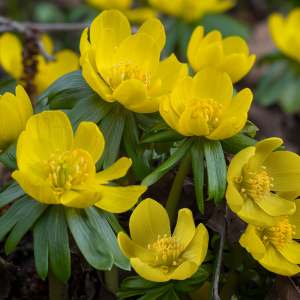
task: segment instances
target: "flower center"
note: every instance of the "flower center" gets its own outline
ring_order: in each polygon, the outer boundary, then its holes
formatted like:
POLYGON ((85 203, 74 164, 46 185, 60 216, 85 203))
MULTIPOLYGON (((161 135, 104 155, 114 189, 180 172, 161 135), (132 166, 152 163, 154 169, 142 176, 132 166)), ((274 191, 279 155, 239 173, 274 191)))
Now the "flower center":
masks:
POLYGON ((198 99, 198 101, 194 103, 194 109, 191 117, 197 119, 201 114, 206 120, 210 131, 211 130, 215 128, 219 125, 221 119, 222 109, 222 104, 218 105, 217 102, 213 101, 212 99, 208 99, 208 100, 204 99, 202 100, 198 99))
POLYGON ((158 239, 152 246, 149 243, 148 248, 155 256, 155 260, 151 260, 147 261, 148 265, 153 267, 157 266, 161 266, 161 271, 164 273, 168 273, 170 267, 175 266, 177 267, 184 262, 178 259, 181 253, 185 250, 185 246, 181 243, 177 243, 177 239, 175 236, 171 237, 167 237, 166 233, 163 238, 159 234, 158 239))
POLYGON ((89 165, 90 165, 89 157, 86 156, 83 150, 77 150, 70 153, 69 151, 62 153, 57 149, 56 153, 51 155, 45 162, 45 167, 44 169, 46 173, 46 181, 53 189, 55 194, 59 195, 63 193, 66 188, 68 190, 73 189, 85 189, 89 184, 90 171, 89 165))
POLYGON ((297 227, 289 223, 291 222, 287 219, 283 219, 285 220, 280 221, 276 226, 268 228, 263 228, 257 227, 256 229, 263 232, 263 235, 262 240, 265 245, 269 242, 271 242, 277 249, 278 250, 283 250, 283 247, 284 249, 286 243, 292 243, 292 235, 293 235, 297 234, 292 230, 297 227))
POLYGON ((274 186, 271 181, 275 180, 271 177, 269 177, 266 171, 266 167, 262 166, 257 170, 255 172, 251 172, 251 166, 249 162, 243 168, 243 176, 238 176, 234 179, 237 183, 241 184, 241 188, 240 193, 244 198, 247 194, 252 197, 255 202, 260 202, 263 198, 263 196, 270 196, 270 188, 274 186))

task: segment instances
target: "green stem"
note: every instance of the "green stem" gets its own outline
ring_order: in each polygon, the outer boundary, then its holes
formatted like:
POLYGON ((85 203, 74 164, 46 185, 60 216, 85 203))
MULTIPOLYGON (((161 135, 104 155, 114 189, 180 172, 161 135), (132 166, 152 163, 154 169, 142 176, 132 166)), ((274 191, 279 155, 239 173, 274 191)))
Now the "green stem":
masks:
POLYGON ((117 267, 114 265, 113 265, 111 270, 110 271, 106 271, 104 272, 105 284, 106 288, 111 292, 116 295, 118 292, 119 285, 118 280, 118 267, 117 267))
POLYGON ((58 279, 57 279, 52 270, 50 266, 49 264, 49 267, 48 278, 49 284, 50 300, 69 300, 69 294, 67 290, 64 294, 64 283, 58 279))
POLYGON ((182 190, 183 184, 190 167, 191 163, 191 158, 189 150, 181 163, 180 167, 173 183, 168 199, 166 207, 166 210, 169 216, 171 226, 172 226, 176 215, 178 205, 182 190))

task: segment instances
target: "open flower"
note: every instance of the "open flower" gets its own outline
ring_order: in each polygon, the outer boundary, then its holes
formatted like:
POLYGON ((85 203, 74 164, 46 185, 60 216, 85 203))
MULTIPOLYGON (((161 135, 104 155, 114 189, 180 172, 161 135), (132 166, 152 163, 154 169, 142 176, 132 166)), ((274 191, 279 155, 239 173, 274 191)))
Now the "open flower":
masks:
POLYGON ((256 260, 264 267, 270 271, 285 276, 291 276, 300 272, 300 267, 296 264, 300 264, 300 246, 298 242, 293 239, 300 239, 300 199, 295 200, 300 194, 300 190, 297 190, 291 193, 287 192, 279 192, 278 194, 281 198, 289 200, 296 205, 296 210, 294 214, 289 216, 281 216, 277 218, 278 220, 275 226, 269 227, 257 227, 249 224, 245 232, 240 239, 240 244, 249 251, 256 260))
POLYGON ((269 18, 269 25, 272 37, 277 46, 283 53, 292 58, 296 60, 300 63, 300 21, 299 23, 300 17, 300 8, 296 8, 291 11, 285 20, 283 16, 277 13, 273 13, 269 18))
POLYGON ((176 84, 172 91, 161 104, 159 110, 161 115, 168 125, 181 134, 185 136, 204 136, 209 139, 214 140, 220 140, 228 138, 238 133, 244 126, 247 120, 248 113, 253 97, 252 93, 249 89, 245 89, 240 92, 232 99, 233 89, 232 83, 229 76, 225 73, 218 72, 210 68, 206 68, 195 75, 194 78, 186 77, 176 84))
POLYGON ((129 110, 140 113, 152 113, 158 111, 159 105, 164 95, 171 91, 177 80, 182 76, 187 75, 187 66, 178 62, 174 55, 160 62, 160 52, 164 46, 166 37, 163 25, 158 19, 150 19, 141 26, 136 34, 131 35, 131 27, 126 17, 120 12, 116 10, 103 11, 92 23, 90 30, 90 43, 88 40, 88 28, 86 28, 82 35, 80 45, 81 58, 80 60, 83 71, 83 76, 92 89, 99 94, 101 98, 109 102, 113 102, 118 101, 129 110))
MULTIPOLYGON (((79 55, 73 51, 65 49, 60 51, 55 54, 56 61, 46 62, 42 55, 35 55, 38 62, 37 68, 37 72, 34 78, 33 82, 36 88, 37 95, 43 92, 56 80, 60 77, 69 72, 74 71, 79 69, 79 55)), ((22 61, 22 45, 18 37, 11 33, 5 33, 0 36, 0 63, 4 70, 16 79, 17 83, 21 83, 21 77, 25 77, 23 64, 22 61)), ((42 41, 48 54, 53 54, 53 43, 50 37, 44 34, 42 37, 42 41)))
POLYGON ((155 8, 159 10, 168 15, 183 19, 186 23, 194 22, 199 20, 206 14, 215 14, 224 12, 230 9, 235 5, 236 1, 232 0, 204 0, 206 1, 192 0, 187 1, 185 0, 148 0, 151 5, 155 8))
POLYGON ((105 210, 116 213, 120 213, 128 210, 136 203, 141 194, 145 192, 146 187, 142 186, 116 187, 107 185, 111 180, 123 177, 131 165, 131 160, 127 158, 122 158, 102 172, 96 173, 95 163, 100 159, 105 143, 102 133, 94 123, 88 122, 80 123, 74 139, 72 128, 69 119, 64 113, 59 111, 51 112, 45 111, 40 114, 32 116, 27 123, 26 130, 21 133, 17 145, 17 161, 19 169, 11 175, 20 185, 25 192, 38 201, 48 204, 62 204, 70 207, 83 208, 95 205, 105 210))
POLYGON ((0 94, 0 150, 6 150, 12 143, 16 141, 21 133, 25 128, 26 124, 28 120, 33 114, 33 110, 31 102, 26 92, 23 87, 19 85, 15 90, 16 96, 12 94, 7 92, 2 97, 0 94))
POLYGON ((235 83, 245 76, 251 69, 255 61, 256 56, 253 54, 249 56, 249 50, 246 42, 241 37, 235 36, 228 37, 223 40, 220 32, 216 30, 210 32, 204 38, 204 27, 199 26, 194 30, 189 43, 187 52, 188 60, 192 68, 196 73, 201 70, 207 67, 210 67, 218 71, 226 72, 230 77, 233 83, 235 83))
POLYGON ((255 226, 268 227, 275 226, 278 222, 277 216, 290 215, 295 212, 296 207, 294 202, 288 201, 270 191, 292 191, 300 188, 300 157, 294 153, 285 151, 273 151, 279 147, 283 142, 280 138, 269 138, 260 142, 254 147, 248 147, 238 153, 232 160, 229 166, 227 176, 228 185, 226 193, 227 202, 231 209, 243 220, 255 226))
POLYGON ((206 228, 200 223, 196 229, 194 222, 192 212, 188 209, 182 209, 179 211, 177 224, 172 235, 171 235, 169 218, 166 211, 162 205, 151 199, 146 199, 139 204, 132 214, 129 222, 130 232, 132 240, 121 231, 118 235, 118 241, 121 249, 125 256, 129 258, 132 266, 139 275, 148 280, 156 282, 164 282, 172 279, 177 280, 183 280, 189 278, 196 272, 203 261, 207 253, 209 236, 206 228))

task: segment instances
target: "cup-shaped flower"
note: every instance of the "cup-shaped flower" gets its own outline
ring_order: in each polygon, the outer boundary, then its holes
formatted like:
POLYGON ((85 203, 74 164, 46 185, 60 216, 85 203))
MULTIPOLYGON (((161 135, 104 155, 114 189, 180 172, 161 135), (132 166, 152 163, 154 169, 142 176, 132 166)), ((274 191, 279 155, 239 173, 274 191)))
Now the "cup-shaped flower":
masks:
POLYGON ((125 256, 129 258, 132 266, 139 275, 148 280, 156 282, 164 282, 172 279, 177 280, 183 280, 189 278, 196 272, 203 261, 207 253, 209 236, 206 228, 201 223, 195 228, 192 212, 188 209, 182 209, 179 211, 177 223, 173 234, 171 234, 169 217, 163 206, 151 199, 146 199, 140 203, 131 216, 129 224, 130 232, 132 240, 121 231, 118 235, 118 242, 121 249, 125 256))
POLYGON ((284 199, 271 191, 292 191, 300 188, 300 158, 297 154, 286 151, 274 151, 284 142, 279 138, 270 138, 259 142, 256 146, 246 148, 238 153, 232 160, 229 166, 227 176, 228 187, 226 193, 227 202, 231 209, 243 220, 255 226, 268 227, 275 226, 278 222, 277 217, 283 215, 290 215, 294 213, 296 208, 295 203, 284 199))
POLYGON ((249 224, 245 232, 240 239, 240 244, 249 251, 256 260, 264 267, 270 271, 285 276, 291 276, 300 272, 299 263, 300 265, 300 246, 298 242, 293 239, 300 239, 300 199, 293 200, 300 195, 300 189, 293 192, 279 192, 277 195, 284 199, 289 200, 296 205, 296 210, 294 214, 289 216, 285 215, 277 218, 277 223, 271 227, 258 227, 249 224))
POLYGON ((233 83, 235 83, 244 77, 251 69, 255 61, 256 56, 253 54, 249 56, 249 50, 246 42, 241 37, 233 36, 222 39, 222 36, 220 32, 216 30, 210 32, 204 38, 204 27, 199 26, 194 30, 189 43, 187 53, 189 63, 194 71, 197 72, 207 67, 210 67, 218 71, 225 72, 229 75, 233 83))
POLYGON ((204 0, 206 1, 192 0, 187 1, 185 0, 148 0, 151 5, 156 9, 161 11, 167 15, 173 16, 182 19, 188 23, 194 22, 199 20, 206 14, 215 14, 224 12, 230 9, 235 5, 236 1, 232 0, 204 0))
POLYGON ((33 114, 33 110, 31 102, 26 92, 22 86, 18 85, 15 90, 15 95, 7 92, 2 97, 0 94, 0 150, 6 150, 12 143, 16 141, 21 133, 25 128, 26 124, 28 120, 33 114))
POLYGON ((130 186, 126 187, 108 186, 109 181, 123 177, 131 165, 131 160, 127 158, 121 158, 114 164, 102 172, 96 173, 95 163, 99 160, 104 149, 105 143, 103 136, 96 124, 89 122, 81 122, 74 138, 70 121, 64 113, 59 111, 47 112, 32 116, 28 121, 25 130, 21 133, 17 145, 17 162, 19 170, 13 172, 12 176, 20 185, 25 192, 37 201, 48 204, 62 204, 69 207, 84 208, 94 205, 108 211, 116 213, 124 212, 132 207, 146 188, 142 186, 130 186))
POLYGON ((193 78, 189 77, 184 78, 176 84, 172 91, 164 100, 161 104, 159 110, 161 115, 168 125, 181 134, 185 136, 204 136, 209 139, 214 140, 220 140, 228 138, 238 133, 244 126, 247 120, 249 110, 253 97, 252 92, 247 88, 239 92, 232 100, 233 88, 230 77, 225 72, 218 72, 210 68, 206 68, 196 74, 193 78))
POLYGON ((116 10, 103 11, 92 23, 90 30, 90 41, 88 41, 88 28, 86 28, 82 35, 80 45, 81 56, 80 60, 83 71, 83 76, 92 89, 99 94, 101 98, 109 102, 119 101, 123 106, 132 111, 140 113, 152 113, 158 111, 159 105, 162 100, 164 95, 171 91, 177 80, 182 76, 187 75, 188 70, 186 65, 179 63, 174 55, 160 62, 160 53, 165 43, 166 38, 164 28, 161 22, 157 19, 152 18, 146 21, 139 29, 136 34, 131 35, 131 27, 126 17, 120 12, 116 10))
POLYGON ((269 18, 269 26, 272 37, 278 48, 286 55, 296 60, 300 63, 300 8, 296 8, 291 11, 288 15, 286 19, 281 15, 277 13, 273 13, 269 18))
MULTIPOLYGON (((33 80, 34 86, 35 84, 37 94, 41 94, 43 92, 57 79, 65 74, 79 69, 79 58, 78 54, 71 50, 66 49, 58 52, 54 55, 57 61, 46 62, 42 55, 36 55, 35 58, 38 62, 37 67, 37 72, 33 80)), ((22 83, 21 77, 26 77, 22 61, 23 60, 22 56, 23 48, 21 43, 18 37, 11 33, 5 33, 0 36, 0 63, 4 70, 15 78, 17 82, 22 83)), ((53 43, 50 37, 44 34, 41 39, 48 54, 53 54, 53 43)))

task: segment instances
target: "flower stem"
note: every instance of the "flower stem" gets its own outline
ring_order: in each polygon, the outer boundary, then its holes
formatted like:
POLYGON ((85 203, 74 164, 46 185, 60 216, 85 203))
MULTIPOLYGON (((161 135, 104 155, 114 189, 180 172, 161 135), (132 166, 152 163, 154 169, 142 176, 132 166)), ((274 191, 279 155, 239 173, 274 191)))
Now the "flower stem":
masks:
POLYGON ((118 267, 117 267, 114 265, 113 265, 111 270, 110 271, 106 271, 104 272, 105 284, 106 288, 111 292, 116 295, 118 292, 119 285, 118 282, 118 267))
POLYGON ((58 279, 57 279, 52 270, 50 264, 49 267, 48 278, 49 284, 49 288, 50 300, 70 300, 68 290, 66 292, 64 289, 64 283, 58 279))
POLYGON ((177 174, 174 181, 169 195, 166 207, 166 210, 169 216, 171 226, 172 226, 176 215, 178 205, 182 190, 183 184, 190 167, 191 163, 191 158, 189 150, 182 161, 177 174))

